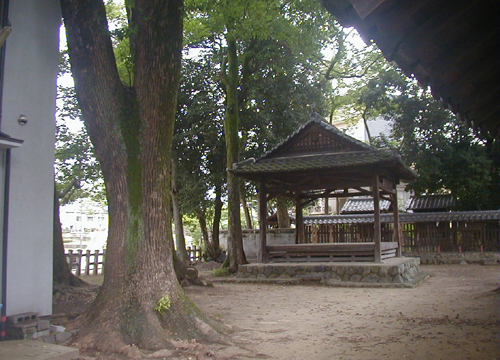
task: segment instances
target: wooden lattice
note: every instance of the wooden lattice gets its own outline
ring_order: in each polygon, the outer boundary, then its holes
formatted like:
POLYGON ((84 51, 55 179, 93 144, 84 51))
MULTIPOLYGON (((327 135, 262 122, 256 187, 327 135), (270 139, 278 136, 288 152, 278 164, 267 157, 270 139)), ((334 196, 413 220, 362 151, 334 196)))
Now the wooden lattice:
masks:
POLYGON ((345 143, 326 134, 320 131, 312 131, 307 133, 302 137, 281 152, 279 155, 292 154, 314 153, 331 152, 335 152, 348 151, 349 147, 345 143))

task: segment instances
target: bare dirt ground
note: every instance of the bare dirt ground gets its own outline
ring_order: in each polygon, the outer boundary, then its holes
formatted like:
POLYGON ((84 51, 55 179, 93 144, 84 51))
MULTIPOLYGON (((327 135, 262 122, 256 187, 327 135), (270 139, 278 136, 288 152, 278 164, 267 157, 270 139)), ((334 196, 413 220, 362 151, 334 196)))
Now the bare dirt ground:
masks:
MULTIPOLYGON (((464 360, 499 360, 499 267, 475 265, 440 265, 436 266, 422 266, 422 270, 434 275, 414 289, 338 288, 315 285, 284 285, 221 283, 215 282, 213 287, 189 287, 185 289, 189 297, 207 314, 234 329, 227 337, 228 344, 215 344, 205 345, 189 343, 179 345, 179 350, 168 354, 164 359, 212 359, 363 360, 367 359, 464 360)), ((60 309, 71 312, 67 304, 73 302, 74 307, 84 307, 77 296, 73 296, 72 300, 60 305, 55 304, 54 313, 60 309)), ((95 354, 83 354, 81 359, 119 359, 95 354)))

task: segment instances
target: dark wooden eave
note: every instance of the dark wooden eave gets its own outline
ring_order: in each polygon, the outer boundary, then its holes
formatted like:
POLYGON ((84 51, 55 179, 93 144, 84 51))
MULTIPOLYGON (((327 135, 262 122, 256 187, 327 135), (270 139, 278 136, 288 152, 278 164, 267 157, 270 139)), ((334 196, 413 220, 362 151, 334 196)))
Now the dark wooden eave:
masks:
POLYGON ((500 138, 500 21, 499 14, 500 2, 493 0, 414 0, 410 1, 394 0, 320 0, 325 7, 344 27, 355 27, 366 41, 374 41, 389 61, 393 61, 409 76, 413 76, 424 86, 430 86, 433 95, 452 111, 466 120, 470 126, 480 130, 482 134, 500 138))

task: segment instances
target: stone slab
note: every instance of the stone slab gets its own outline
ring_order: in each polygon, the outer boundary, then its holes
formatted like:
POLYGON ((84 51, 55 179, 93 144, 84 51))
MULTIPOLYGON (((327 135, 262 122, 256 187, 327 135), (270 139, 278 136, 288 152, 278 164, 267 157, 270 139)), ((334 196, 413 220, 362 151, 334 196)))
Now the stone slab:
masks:
POLYGON ((239 266, 238 275, 231 280, 242 282, 273 282, 278 283, 284 281, 295 283, 289 280, 294 280, 299 282, 318 281, 322 284, 332 286, 373 287, 413 287, 427 277, 420 271, 420 258, 397 257, 384 260, 380 263, 368 262, 316 262, 312 263, 304 262, 255 263, 239 266))
POLYGON ((4 341, 0 342, 0 359, 11 360, 75 360, 79 358, 79 351, 78 349, 52 344, 31 340, 15 340, 13 341, 4 341))

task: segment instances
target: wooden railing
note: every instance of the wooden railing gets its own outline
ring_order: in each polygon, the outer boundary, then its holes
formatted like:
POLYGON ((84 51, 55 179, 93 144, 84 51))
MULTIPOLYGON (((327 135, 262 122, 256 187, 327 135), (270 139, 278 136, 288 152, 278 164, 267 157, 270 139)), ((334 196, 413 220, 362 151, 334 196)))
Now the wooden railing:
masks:
MULTIPOLYGON (((86 251, 80 250, 67 250, 65 254, 72 273, 78 276, 101 275, 103 271, 105 260, 105 256, 106 250, 101 251, 97 250, 93 251, 87 250, 86 251)), ((194 262, 202 260, 202 251, 200 247, 194 246, 186 248, 190 261, 194 262)))
POLYGON ((102 251, 96 250, 92 252, 88 250, 84 252, 81 250, 74 251, 72 250, 68 250, 65 255, 71 270, 73 274, 78 276, 91 275, 95 275, 102 274, 104 265, 105 257, 105 250, 102 251))
MULTIPOLYGON (((500 252, 499 231, 499 221, 445 221, 411 222, 401 223, 401 230, 403 237, 403 251, 415 253, 424 252, 500 252)), ((341 224, 314 224, 305 226, 305 243, 317 244, 326 243, 348 243, 369 242, 373 241, 374 228, 373 223, 343 223, 341 224)), ((393 242, 393 223, 381 223, 382 242, 393 242)))
POLYGON ((199 247, 195 245, 193 245, 193 247, 188 246, 186 250, 187 250, 188 256, 191 262, 195 262, 203 260, 202 259, 202 249, 199 247))

